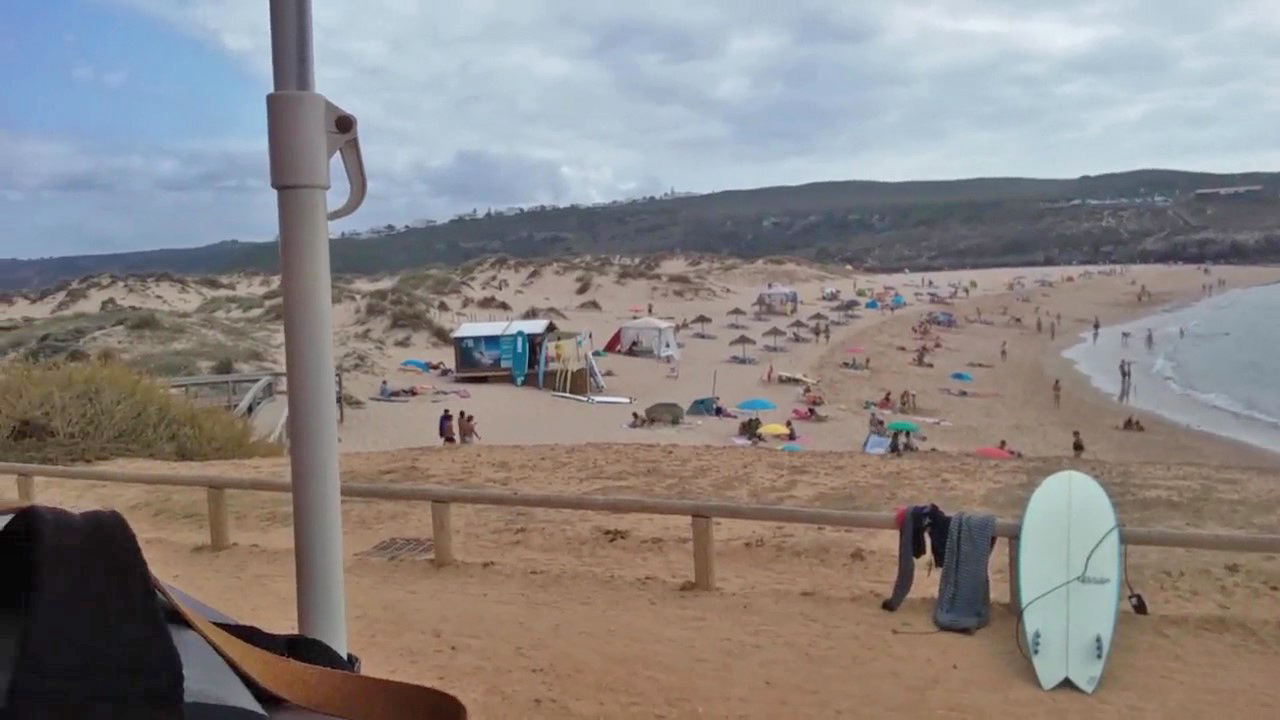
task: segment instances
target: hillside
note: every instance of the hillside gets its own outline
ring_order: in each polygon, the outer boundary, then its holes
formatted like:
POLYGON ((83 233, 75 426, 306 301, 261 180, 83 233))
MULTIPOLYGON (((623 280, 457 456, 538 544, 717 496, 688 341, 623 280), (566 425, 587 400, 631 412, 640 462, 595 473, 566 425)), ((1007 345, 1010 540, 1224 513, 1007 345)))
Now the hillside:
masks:
MULTIPOLYGON (((1129 261, 1252 262, 1280 260, 1280 173, 1213 174, 1160 170, 1145 170, 1064 180, 1012 178, 901 182, 846 181, 766 188, 593 206, 550 207, 484 212, 425 227, 393 227, 331 240, 335 273, 370 274, 434 265, 455 265, 492 255, 532 258, 582 254, 643 254, 682 251, 752 258, 784 254, 825 262, 847 263, 874 270, 1129 261), (1196 189, 1258 185, 1262 191, 1238 197, 1192 197, 1196 189)), ((172 272, 186 274, 218 274, 246 271, 274 272, 279 261, 275 244, 226 241, 202 247, 28 260, 0 260, 0 290, 38 288, 95 273, 172 272)))

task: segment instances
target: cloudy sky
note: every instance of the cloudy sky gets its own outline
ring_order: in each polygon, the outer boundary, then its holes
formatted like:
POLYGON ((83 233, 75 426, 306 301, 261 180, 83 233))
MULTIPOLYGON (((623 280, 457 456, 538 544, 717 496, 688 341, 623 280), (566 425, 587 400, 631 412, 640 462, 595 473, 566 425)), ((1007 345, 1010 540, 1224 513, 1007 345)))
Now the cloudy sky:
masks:
MULTIPOLYGON (((639 4, 596 0, 315 0, 318 89, 359 117, 371 188, 367 205, 336 229, 359 228, 516 204, 587 202, 675 189, 698 191, 848 178, 893 180, 991 175, 1072 176, 1150 166, 1221 171, 1280 168, 1280 15, 1275 0, 918 0, 649 0, 639 4)), ((0 27, 0 256, 27 257, 198 245, 229 238, 268 239, 275 232, 274 197, 266 182, 264 96, 270 85, 268 13, 261 0, 2 0, 0 27)))

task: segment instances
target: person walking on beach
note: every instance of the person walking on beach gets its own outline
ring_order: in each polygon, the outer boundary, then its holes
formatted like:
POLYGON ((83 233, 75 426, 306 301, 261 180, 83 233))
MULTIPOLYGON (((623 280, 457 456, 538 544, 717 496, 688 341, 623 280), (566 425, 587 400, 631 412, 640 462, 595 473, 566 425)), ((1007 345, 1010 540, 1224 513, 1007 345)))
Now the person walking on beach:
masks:
POLYGON ((1051 321, 1049 325, 1049 331, 1051 342, 1056 339, 1056 322, 1051 321))
POLYGON ((1073 438, 1072 447, 1074 458, 1081 458, 1085 450, 1085 446, 1080 433, 1077 429, 1076 431, 1073 431, 1073 438))
POLYGON ((461 444, 472 444, 480 438, 476 429, 476 420, 474 415, 470 415, 464 412, 460 412, 458 421, 459 435, 461 444))
POLYGON ((1002 362, 1007 360, 1007 341, 1002 341, 1000 352, 1000 356, 1002 362))
POLYGON ((1093 324, 1092 342, 1095 346, 1099 337, 1100 327, 1100 323, 1099 319, 1096 315, 1093 324))
POLYGON ((439 418, 439 435, 443 445, 456 444, 456 439, 453 414, 446 408, 439 418))
POLYGON ((1128 401, 1130 390, 1130 375, 1128 363, 1122 359, 1119 364, 1119 368, 1121 381, 1121 385, 1117 401, 1123 404, 1128 401))
POLYGON ((1055 409, 1060 409, 1061 403, 1061 391, 1062 391, 1060 379, 1055 378, 1052 388, 1053 398, 1055 409))

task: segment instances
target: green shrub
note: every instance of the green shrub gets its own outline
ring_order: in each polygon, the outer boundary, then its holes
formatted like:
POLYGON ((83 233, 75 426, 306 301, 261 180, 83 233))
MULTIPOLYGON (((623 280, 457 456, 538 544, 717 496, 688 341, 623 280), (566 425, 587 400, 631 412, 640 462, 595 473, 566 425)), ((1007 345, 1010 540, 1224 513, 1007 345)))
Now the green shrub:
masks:
POLYGON ((278 455, 280 447, 254 438, 249 423, 219 407, 198 407, 166 386, 126 366, 111 362, 53 363, 12 362, 0 368, 0 457, 14 461, 59 464, 127 457, 190 461, 278 455))
POLYGON ((213 364, 211 370, 212 374, 219 375, 229 375, 237 373, 237 368, 234 359, 224 356, 217 359, 213 364))

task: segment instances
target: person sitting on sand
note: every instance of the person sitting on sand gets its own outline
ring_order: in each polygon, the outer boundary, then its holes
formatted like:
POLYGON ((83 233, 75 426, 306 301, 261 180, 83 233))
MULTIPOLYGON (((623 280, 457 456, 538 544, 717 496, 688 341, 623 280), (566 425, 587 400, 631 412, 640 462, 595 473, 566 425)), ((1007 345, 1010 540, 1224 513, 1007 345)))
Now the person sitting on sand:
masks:
POLYGON ((1022 457, 1022 453, 1008 446, 1006 440, 1002 439, 998 442, 997 448, 1010 454, 1016 457, 1022 457))
POLYGON ((1129 415, 1123 422, 1120 428, 1121 429, 1126 431, 1130 431, 1134 429, 1134 419, 1132 415, 1129 415))
POLYGON ((828 419, 828 417, 818 412, 815 407, 809 406, 805 412, 806 418, 812 421, 824 421, 828 419))
POLYGON ((1085 450, 1085 446, 1080 431, 1076 430, 1073 433, 1072 449, 1075 458, 1081 458, 1085 450))
POLYGON ((648 422, 646 418, 642 416, 634 410, 631 414, 632 418, 627 427, 634 429, 646 426, 648 422))
POLYGON ((382 398, 387 398, 391 397, 391 392, 387 381, 383 379, 380 384, 378 391, 378 396, 382 398))
POLYGON ((789 441, 793 441, 797 440, 798 436, 797 432, 791 420, 787 420, 785 423, 785 427, 788 429, 787 438, 789 441))
POLYGON ((878 407, 882 410, 890 410, 893 406, 891 392, 887 391, 884 396, 879 402, 878 407))
POLYGON ((902 447, 903 452, 913 452, 918 450, 918 446, 912 441, 912 433, 906 430, 902 447))
POLYGON ((1134 423, 1133 430, 1137 432, 1144 432, 1145 428, 1140 420, 1135 419, 1134 423))

